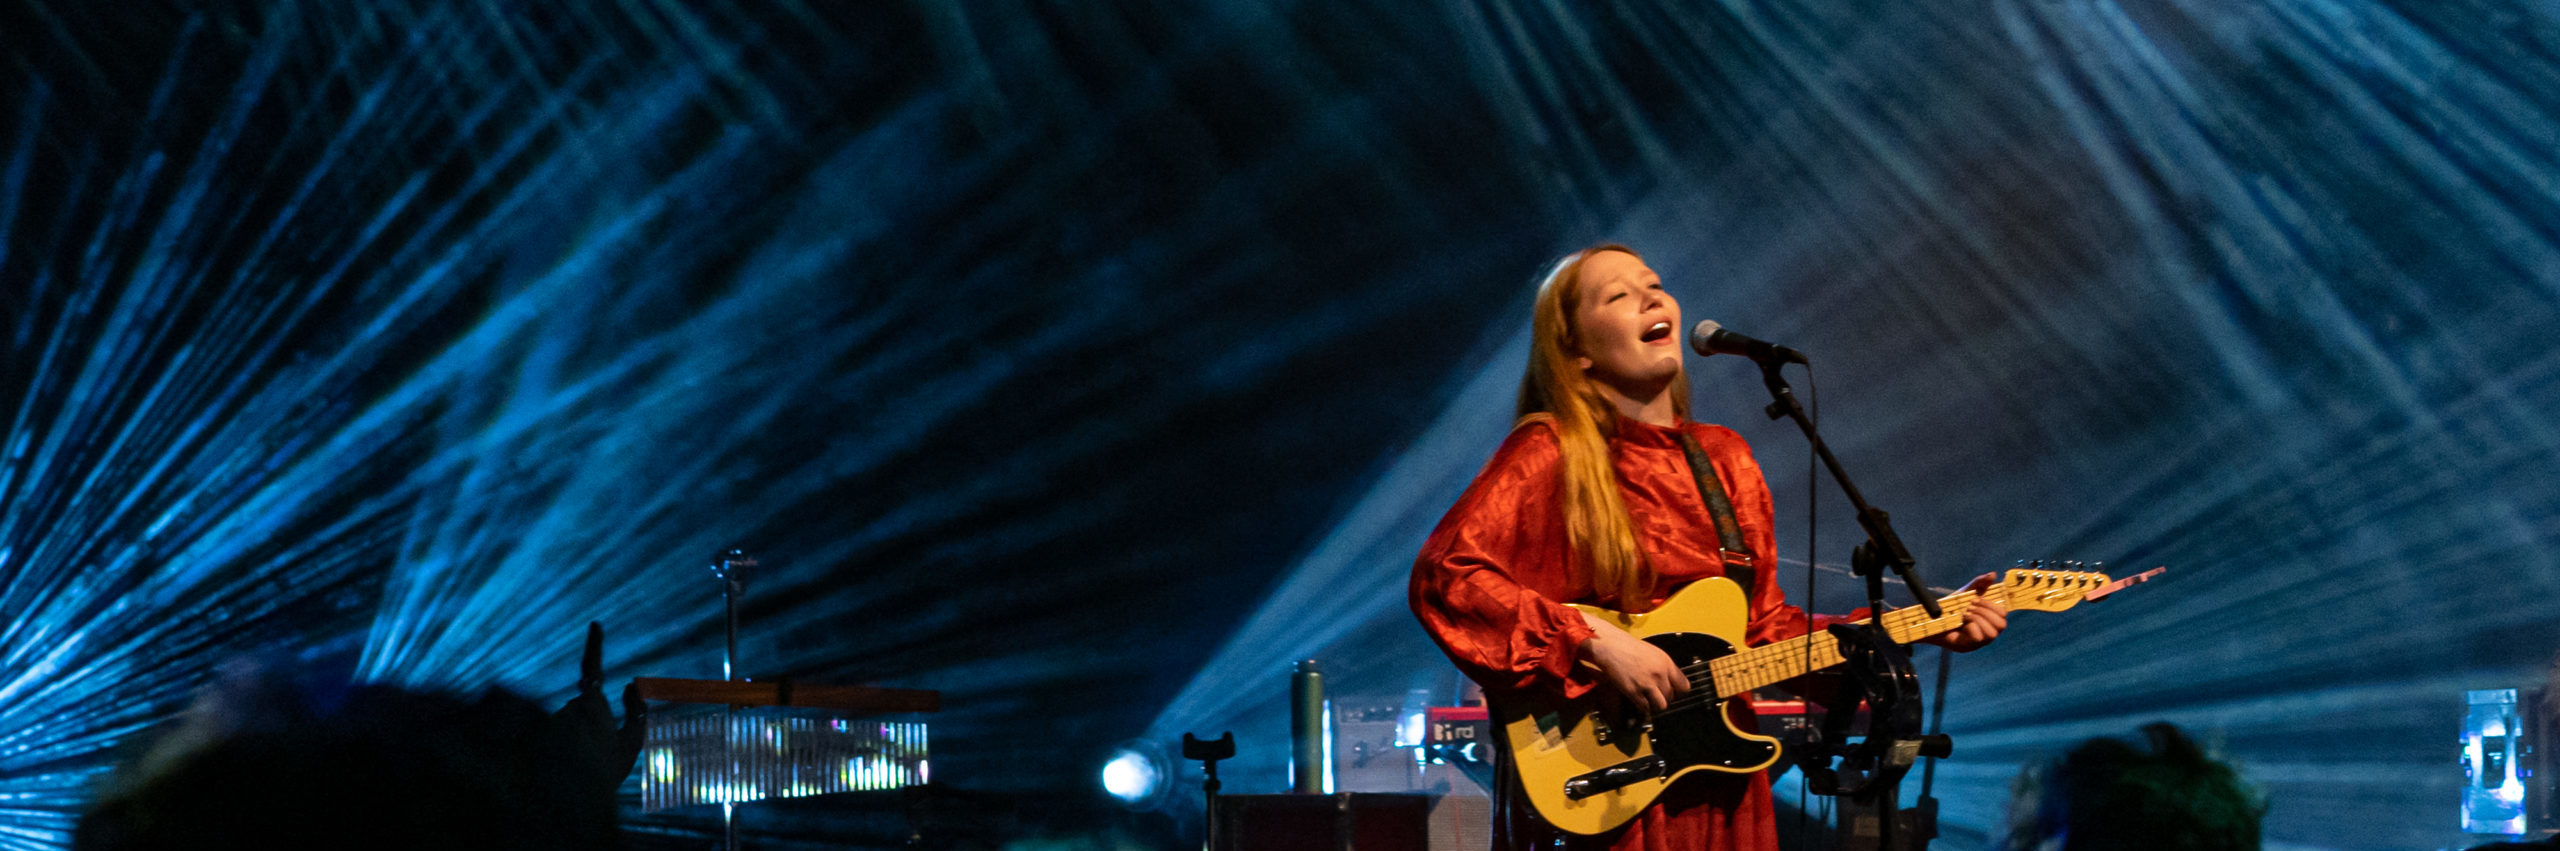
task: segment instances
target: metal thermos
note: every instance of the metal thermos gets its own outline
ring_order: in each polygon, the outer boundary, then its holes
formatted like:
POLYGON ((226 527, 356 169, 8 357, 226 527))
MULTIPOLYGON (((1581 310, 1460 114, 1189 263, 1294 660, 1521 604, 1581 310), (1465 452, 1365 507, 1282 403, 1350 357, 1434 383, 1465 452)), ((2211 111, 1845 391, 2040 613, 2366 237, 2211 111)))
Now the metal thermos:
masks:
POLYGON ((1322 794, 1330 792, 1326 768, 1328 746, 1326 708, 1322 678, 1316 659, 1297 662, 1291 680, 1291 722, 1293 753, 1291 765, 1292 792, 1322 794))

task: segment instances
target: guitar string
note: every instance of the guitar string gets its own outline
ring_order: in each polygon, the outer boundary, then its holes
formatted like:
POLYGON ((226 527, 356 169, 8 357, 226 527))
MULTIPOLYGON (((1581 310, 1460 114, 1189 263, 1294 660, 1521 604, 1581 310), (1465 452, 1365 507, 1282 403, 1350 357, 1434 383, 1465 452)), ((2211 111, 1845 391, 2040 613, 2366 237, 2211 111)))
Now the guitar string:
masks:
MULTIPOLYGON (((1809 645, 1804 657, 1839 656, 1835 640, 1831 648, 1820 647, 1817 639, 1828 635, 1810 633, 1682 668, 1683 674, 1693 680, 1693 690, 1669 701, 1656 717, 1724 700, 1719 688, 1694 688, 1694 680, 1702 673, 1709 677, 1711 685, 1726 675, 1739 674, 1757 685, 1781 681, 1808 673, 1784 662, 1799 641, 1809 645), (1742 661, 1747 655, 1769 661, 1742 661)), ((1962 626, 1961 613, 1929 618, 1919 606, 1888 611, 1884 616, 1888 633, 1917 634, 1897 640, 1907 641, 1951 631, 1962 626)), ((2040 590, 2074 590, 2093 581, 2088 578, 2072 575, 2013 577, 1993 587, 2011 605, 2033 586, 2047 586, 2040 590)), ((1967 589, 1940 599, 1941 610, 1961 610, 1980 594, 1967 589)), ((1826 661, 1814 669, 1828 668, 1835 661, 1826 661)))
MULTIPOLYGON (((1772 677, 1763 682, 1778 682, 1809 672, 1783 666, 1783 661, 1735 662, 1748 656, 1784 661, 1800 641, 1808 646, 1800 658, 1810 660, 1823 650, 1818 639, 1830 637, 1824 633, 1809 633, 1756 648, 1711 659, 1680 669, 1692 680, 1693 690, 1669 701, 1664 709, 1651 715, 1655 719, 1707 706, 1721 706, 1724 699, 1715 686, 1720 674, 1738 674, 1772 677), (1695 688, 1695 678, 1702 673, 1710 676, 1709 688, 1695 688), (1785 675, 1775 676, 1772 669, 1777 668, 1785 675)), ((1960 613, 1979 593, 1967 589, 1940 599, 1941 611, 1954 610, 1959 614, 1943 614, 1937 618, 1927 618, 1925 609, 1916 606, 1888 611, 1881 617, 1889 634, 1900 633, 1912 635, 1897 641, 1911 641, 1960 628, 1963 618, 1960 613)), ((2086 575, 2062 574, 2035 574, 2022 576, 2014 575, 1982 593, 1997 590, 2006 606, 2014 608, 2018 600, 2032 592, 2038 597, 2060 590, 2086 591, 2091 581, 2086 575)), ((1827 655, 1840 656, 1835 638, 1827 655)), ((1837 662, 1827 661, 1814 669, 1826 668, 1837 662)), ((1871 617, 1860 622, 1872 622, 1877 618, 1871 617)))
MULTIPOLYGON (((1817 637, 1829 637, 1815 632, 1734 654, 1713 658, 1681 669, 1684 675, 1692 680, 1693 690, 1668 702, 1664 710, 1655 713, 1656 717, 1724 700, 1719 688, 1695 688, 1695 679, 1705 673, 1712 684, 1734 673, 1758 684, 1787 680, 1808 672, 1786 662, 1800 641, 1809 650, 1798 658, 1826 658, 1839 656, 1835 643, 1829 648, 1821 647, 1817 637), (1766 661, 1741 661, 1747 656, 1766 661)), ((1962 625, 1961 613, 1928 618, 1923 608, 1909 607, 1888 611, 1884 617, 1888 633, 1918 633, 1905 641, 1948 632, 1962 625)), ((1962 609, 1978 594, 1968 589, 1940 599, 1941 610, 1962 609)), ((1826 668, 1837 662, 1826 661, 1814 669, 1826 668)))
MULTIPOLYGON (((1719 674, 1746 673, 1744 679, 1771 682, 1783 681, 1805 673, 1785 661, 1796 642, 1803 641, 1813 645, 1810 655, 1820 658, 1839 655, 1835 648, 1823 648, 1809 635, 1752 649, 1751 654, 1773 660, 1742 664, 1739 671, 1730 670, 1736 665, 1725 664, 1726 671, 1715 670, 1720 663, 1741 658, 1739 654, 1712 659, 1681 669, 1693 682, 1692 690, 1668 702, 1665 709, 1656 713, 1656 717, 1712 703, 1721 703, 1723 697, 1716 688, 1697 688, 1694 681, 1701 674, 1709 675, 1711 684, 1722 678, 1719 674)), ((1948 616, 1915 622, 1892 623, 1892 615, 1904 611, 1925 611, 1911 608, 1888 614, 1888 631, 1907 632, 1914 627, 1927 627, 1940 621, 1953 620, 1961 624, 1961 616, 1948 616)), ((1953 601, 1942 601, 1943 608, 1953 601)), ((1830 667, 1827 660, 1821 667, 1830 667)), ((1923 634, 1936 634, 1939 630, 1923 634)))

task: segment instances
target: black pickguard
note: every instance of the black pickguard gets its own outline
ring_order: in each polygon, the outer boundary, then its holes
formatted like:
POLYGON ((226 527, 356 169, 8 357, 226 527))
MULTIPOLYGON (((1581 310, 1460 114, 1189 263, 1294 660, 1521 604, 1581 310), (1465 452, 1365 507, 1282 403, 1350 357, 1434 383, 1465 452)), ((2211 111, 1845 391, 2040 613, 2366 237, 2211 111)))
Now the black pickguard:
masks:
MULTIPOLYGON (((1695 765, 1734 770, 1766 764, 1775 758, 1779 746, 1774 742, 1742 738, 1725 717, 1725 699, 1680 706, 1654 716, 1650 739, 1654 753, 1666 762, 1666 775, 1695 765)), ((1702 633, 1664 633, 1643 639, 1666 651, 1677 665, 1685 669, 1703 667, 1708 661, 1731 654, 1735 649, 1722 638, 1702 633)), ((1693 684, 1696 694, 1713 686, 1702 678, 1693 684)), ((1620 724, 1642 722, 1629 718, 1620 724)))

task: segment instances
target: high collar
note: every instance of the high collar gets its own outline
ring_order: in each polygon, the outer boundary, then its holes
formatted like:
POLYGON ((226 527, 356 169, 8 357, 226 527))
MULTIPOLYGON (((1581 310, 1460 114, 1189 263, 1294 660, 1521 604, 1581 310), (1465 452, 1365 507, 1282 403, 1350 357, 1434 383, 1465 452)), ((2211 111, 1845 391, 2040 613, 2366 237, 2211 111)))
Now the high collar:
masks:
POLYGON ((1615 422, 1618 441, 1631 446, 1654 448, 1678 449, 1680 445, 1679 438, 1690 422, 1684 418, 1677 418, 1672 425, 1664 426, 1653 425, 1629 417, 1618 417, 1615 422))

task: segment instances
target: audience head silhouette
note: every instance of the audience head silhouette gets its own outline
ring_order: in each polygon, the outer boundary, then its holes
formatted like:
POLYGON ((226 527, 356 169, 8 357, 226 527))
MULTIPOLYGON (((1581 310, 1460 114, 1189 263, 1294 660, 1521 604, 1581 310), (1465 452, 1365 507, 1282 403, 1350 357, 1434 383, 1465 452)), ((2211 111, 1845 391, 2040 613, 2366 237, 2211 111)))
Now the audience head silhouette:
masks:
POLYGON ((387 686, 318 683, 237 670, 199 700, 179 727, 114 780, 76 828, 73 851, 160 851, 164 849, 332 848, 362 849, 617 849, 620 845, 613 792, 594 781, 606 756, 554 715, 526 699, 494 690, 475 697, 422 693, 387 686))
POLYGON ((2171 724, 2155 723, 2142 728, 2147 747, 2112 738, 2086 740, 2061 759, 2022 774, 2012 804, 2007 850, 2012 851, 2249 851, 2260 847, 2264 797, 2230 765, 2210 755, 2171 724))

